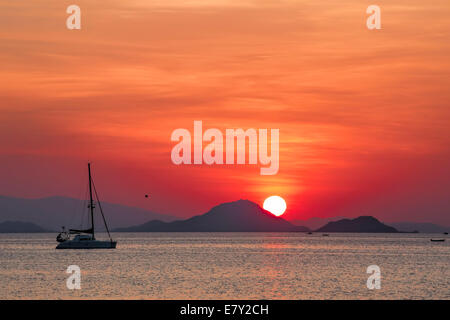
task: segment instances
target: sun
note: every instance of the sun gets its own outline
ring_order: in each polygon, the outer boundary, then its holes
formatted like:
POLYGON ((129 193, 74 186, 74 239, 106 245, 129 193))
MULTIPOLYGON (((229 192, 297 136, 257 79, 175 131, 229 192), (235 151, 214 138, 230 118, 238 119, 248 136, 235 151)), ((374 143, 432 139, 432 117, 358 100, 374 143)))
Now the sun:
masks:
POLYGON ((285 200, 279 196, 271 196, 264 200, 263 208, 276 216, 282 216, 285 211, 287 207, 285 200))

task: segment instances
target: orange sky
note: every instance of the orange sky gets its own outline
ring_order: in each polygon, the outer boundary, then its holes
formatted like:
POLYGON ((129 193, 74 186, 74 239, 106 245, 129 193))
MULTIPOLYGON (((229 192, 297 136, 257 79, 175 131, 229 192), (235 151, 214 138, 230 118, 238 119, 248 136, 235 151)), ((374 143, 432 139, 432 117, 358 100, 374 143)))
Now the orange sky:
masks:
POLYGON ((244 0, 118 0, 105 3, 97 1, 0 1, 0 194, 21 197, 39 197, 53 195, 80 197, 86 161, 92 161, 99 191, 106 201, 138 206, 163 213, 185 216, 202 213, 217 203, 245 198, 261 203, 269 195, 278 194, 286 199, 288 210, 285 217, 290 219, 328 216, 372 214, 385 221, 430 221, 450 225, 449 121, 450 117, 450 4, 448 0, 424 1, 378 1, 382 11, 382 30, 367 30, 365 23, 368 1, 244 0), (192 130, 193 120, 202 120, 204 128, 280 128, 280 170, 276 176, 259 176, 259 166, 174 166, 170 159, 172 130, 179 128, 192 130), (82 30, 68 31, 65 25, 67 6, 75 2, 82 9, 82 30), (151 194, 151 199, 144 199, 145 192, 151 194))

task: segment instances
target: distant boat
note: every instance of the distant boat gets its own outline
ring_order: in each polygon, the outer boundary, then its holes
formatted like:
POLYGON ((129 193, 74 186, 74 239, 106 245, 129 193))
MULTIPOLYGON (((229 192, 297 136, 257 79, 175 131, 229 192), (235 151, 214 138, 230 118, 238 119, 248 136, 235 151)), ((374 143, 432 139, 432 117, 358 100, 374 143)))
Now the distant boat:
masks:
POLYGON ((446 240, 444 239, 430 239, 430 241, 435 242, 443 242, 446 240))
POLYGON ((322 234, 322 236, 329 236, 329 234, 322 234))
POLYGON ((442 234, 447 235, 448 235, 448 232, 445 232, 442 234))
POLYGON ((117 242, 112 240, 100 202, 98 198, 98 195, 92 180, 90 163, 88 163, 89 185, 89 191, 90 199, 88 207, 90 211, 91 228, 83 230, 71 229, 67 232, 63 226, 63 231, 58 234, 56 239, 59 243, 55 249, 111 249, 116 248, 117 242), (94 222, 94 208, 95 208, 93 196, 93 191, 94 191, 99 208, 109 237, 109 241, 95 240, 94 222), (71 235, 75 235, 73 239, 71 239, 71 235))
POLYGON ((313 233, 311 232, 306 233, 310 235, 313 233))

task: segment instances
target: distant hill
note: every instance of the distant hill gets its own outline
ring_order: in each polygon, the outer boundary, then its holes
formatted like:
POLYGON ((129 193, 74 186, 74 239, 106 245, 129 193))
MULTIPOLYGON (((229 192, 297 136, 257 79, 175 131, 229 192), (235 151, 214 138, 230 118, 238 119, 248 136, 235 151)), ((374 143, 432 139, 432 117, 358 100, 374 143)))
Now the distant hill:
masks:
POLYGON ((282 218, 278 217, 263 209, 256 203, 246 200, 239 200, 234 202, 224 203, 214 207, 205 214, 196 216, 186 220, 181 220, 168 223, 160 221, 150 221, 144 224, 126 228, 121 228, 114 230, 120 232, 278 232, 309 231, 307 227, 295 226, 282 218))
POLYGON ((337 221, 328 223, 324 226, 315 231, 320 232, 349 232, 372 233, 394 233, 399 232, 394 228, 389 226, 382 223, 375 218, 371 216, 363 216, 353 219, 344 219, 337 221))
POLYGON ((323 218, 315 217, 310 218, 306 220, 291 220, 290 222, 295 225, 302 226, 304 226, 312 230, 315 230, 325 225, 330 222, 339 220, 346 219, 346 217, 342 217, 338 216, 338 217, 323 218))
POLYGON ((398 222, 396 223, 390 223, 390 226, 391 225, 400 231, 406 232, 410 232, 417 231, 421 233, 441 233, 448 232, 450 231, 450 227, 447 227, 431 223, 426 223, 404 222, 398 222))
MULTIPOLYGON (((0 222, 5 221, 11 221, 28 222, 37 224, 48 230, 60 230, 62 225, 70 228, 78 228, 84 221, 83 225, 87 226, 87 202, 84 200, 58 196, 38 199, 30 199, 16 198, 0 196, 0 222)), ((154 219, 166 221, 172 221, 176 219, 170 216, 155 213, 143 209, 116 204, 102 202, 102 207, 104 211, 109 227, 113 228, 136 225, 154 219)), ((100 214, 95 215, 95 223, 99 231, 104 230, 102 218, 100 214)))
POLYGON ((6 221, 4 222, 0 222, 0 233, 33 233, 48 232, 48 230, 46 230, 35 224, 26 222, 14 221, 6 221))

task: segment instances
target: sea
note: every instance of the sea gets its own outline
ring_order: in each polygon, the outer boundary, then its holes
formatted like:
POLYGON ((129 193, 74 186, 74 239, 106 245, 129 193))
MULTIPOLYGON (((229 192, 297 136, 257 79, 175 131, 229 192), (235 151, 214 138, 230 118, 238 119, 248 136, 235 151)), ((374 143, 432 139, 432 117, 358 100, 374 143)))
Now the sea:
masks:
MULTIPOLYGON (((442 238, 448 236, 433 234, 342 234, 330 233, 328 237, 320 233, 307 234, 303 233, 114 233, 113 238, 118 241, 117 249, 71 250, 56 250, 55 234, 0 234, 0 299, 273 299, 450 299, 450 237, 444 242, 431 242, 430 238, 442 238), (73 273, 68 273, 74 265, 79 267, 79 279, 80 289, 73 288, 73 273)), ((99 234, 96 239, 107 238, 105 234, 99 234)))

